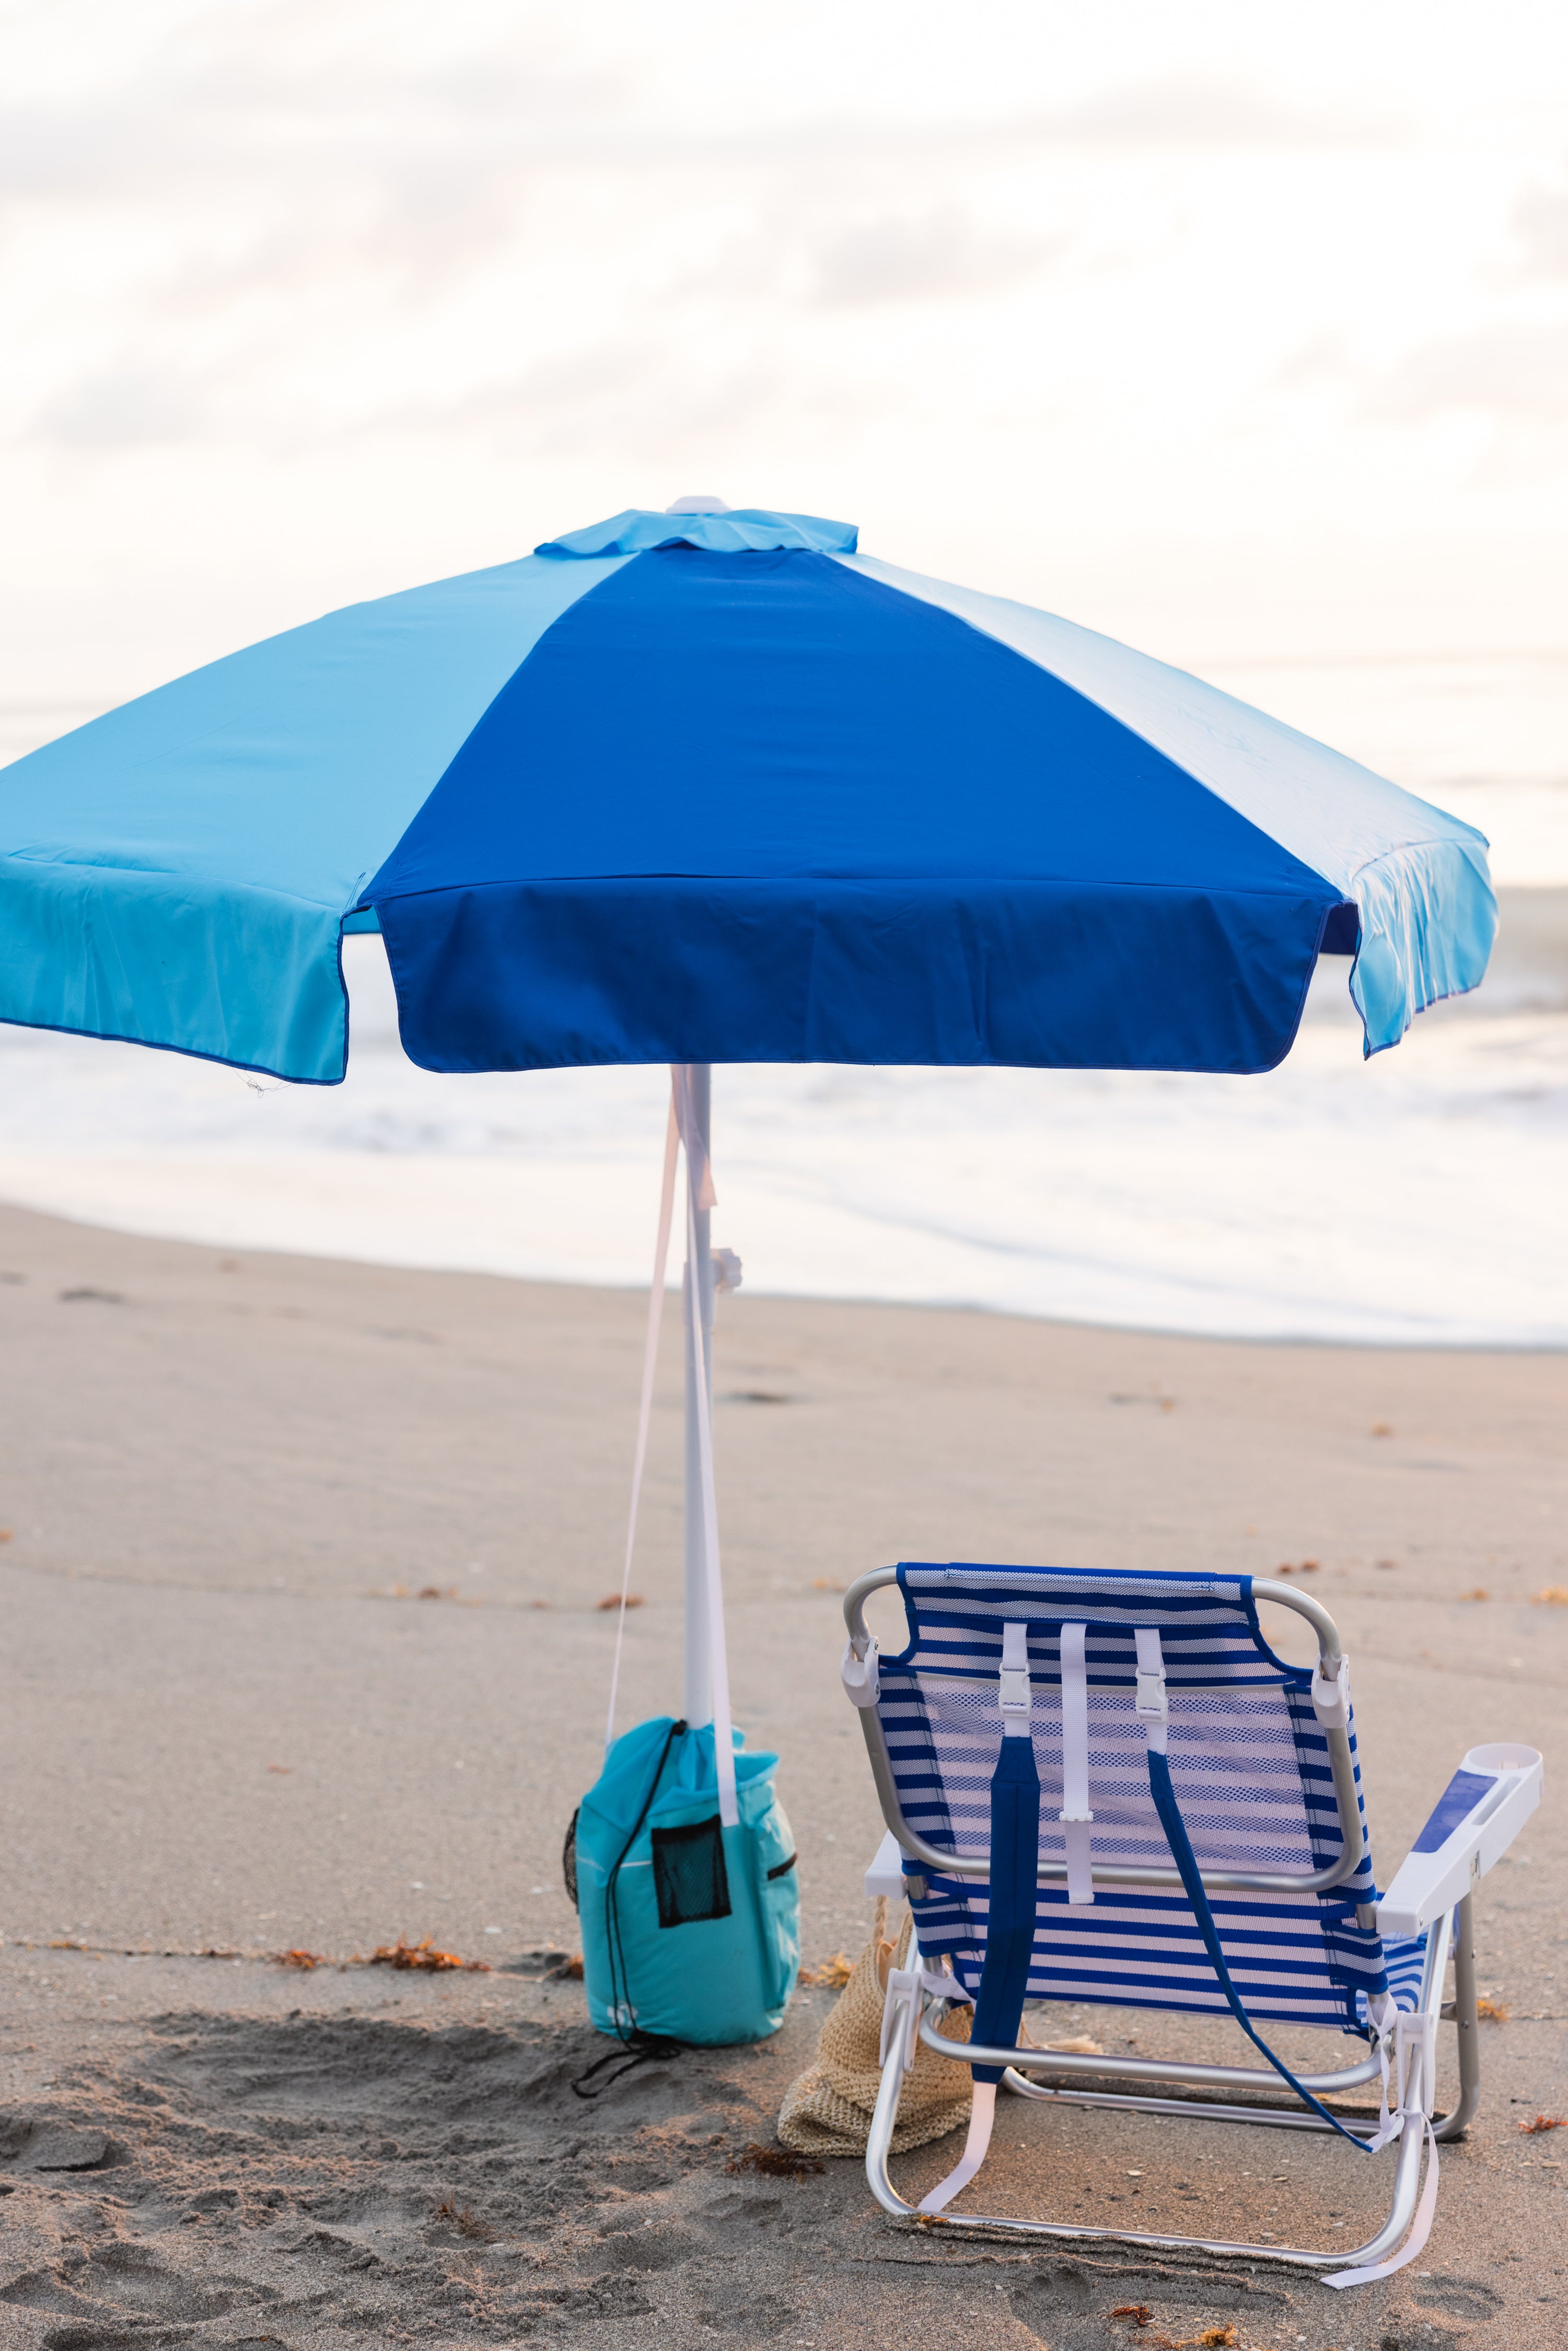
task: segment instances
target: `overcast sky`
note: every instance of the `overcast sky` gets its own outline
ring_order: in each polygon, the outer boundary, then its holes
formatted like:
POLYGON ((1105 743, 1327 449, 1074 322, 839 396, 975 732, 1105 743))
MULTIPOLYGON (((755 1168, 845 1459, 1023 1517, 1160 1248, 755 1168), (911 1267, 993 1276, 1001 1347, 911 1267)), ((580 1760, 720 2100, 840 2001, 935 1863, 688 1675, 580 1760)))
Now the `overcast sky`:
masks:
POLYGON ((528 5, 528 0, 0 0, 0 700, 110 699, 331 604, 518 554, 556 531, 689 491, 857 519, 871 552, 1049 606, 1202 668, 1260 656, 1568 647, 1568 33, 1549 5, 528 5))

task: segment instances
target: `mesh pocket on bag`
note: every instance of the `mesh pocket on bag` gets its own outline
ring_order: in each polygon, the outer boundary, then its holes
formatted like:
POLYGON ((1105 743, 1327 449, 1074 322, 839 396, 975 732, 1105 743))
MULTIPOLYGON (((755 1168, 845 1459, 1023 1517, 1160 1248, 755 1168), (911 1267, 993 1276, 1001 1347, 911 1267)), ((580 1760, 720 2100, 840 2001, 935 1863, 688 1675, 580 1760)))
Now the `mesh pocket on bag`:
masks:
POLYGON ((661 1928, 722 1918, 732 1915, 719 1815, 683 1826, 653 1829, 651 1834, 654 1883, 661 1928))
POLYGON ((565 1886, 574 1909, 580 1909, 577 1861, 577 1831, 580 1810, 580 1805, 573 1813, 565 1835, 562 1852, 562 1869, 565 1886))

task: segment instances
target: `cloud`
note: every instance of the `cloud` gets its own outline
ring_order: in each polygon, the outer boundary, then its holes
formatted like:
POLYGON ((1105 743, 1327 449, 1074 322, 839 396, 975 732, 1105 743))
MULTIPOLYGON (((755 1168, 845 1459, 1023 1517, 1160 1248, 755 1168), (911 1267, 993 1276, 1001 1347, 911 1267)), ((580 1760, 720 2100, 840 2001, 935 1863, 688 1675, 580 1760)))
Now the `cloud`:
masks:
POLYGON ((1353 371, 1353 361, 1348 342, 1342 330, 1324 329, 1309 337, 1283 358, 1269 380, 1271 388, 1287 392, 1303 391, 1342 381, 1353 371))
MULTIPOLYGON (((392 402, 342 428, 342 439, 361 446, 370 435, 434 437, 450 443, 479 440, 505 457, 561 463, 617 449, 627 465, 652 468, 718 458, 742 440, 764 446, 774 433, 840 447, 845 435, 887 421, 897 406, 883 386, 835 380, 826 387, 802 370, 792 352, 763 339, 731 358, 705 353, 677 334, 599 342, 451 397, 392 402)), ((683 486, 679 483, 653 501, 663 505, 683 486)))
POLYGON ((1568 192, 1531 189, 1519 201, 1511 224, 1523 246, 1525 274, 1535 277, 1568 277, 1568 192))
POLYGON ((727 166, 748 172, 824 161, 862 165, 876 159, 987 159, 1041 144, 1201 149, 1341 148, 1403 142, 1409 133, 1397 120, 1345 108, 1298 107, 1239 81, 1179 76, 1119 84, 1066 108, 897 121, 858 108, 812 109, 760 120, 699 118, 646 103, 647 71, 632 58, 612 68, 567 54, 546 27, 524 23, 434 62, 405 56, 376 37, 374 22, 336 11, 338 39, 324 52, 316 12, 285 5, 220 12, 204 25, 202 44, 152 48, 108 91, 75 105, 42 102, 0 110, 0 197, 72 204, 178 198, 194 185, 268 188, 277 196, 369 175, 412 196, 532 164, 632 172, 727 166))
POLYGON ((188 439, 198 427, 201 410, 187 387, 171 373, 129 367, 93 372, 66 388, 37 413, 26 437, 78 452, 110 451, 188 439))
POLYGON ((946 208, 918 216, 886 215, 823 233, 815 242, 811 256, 814 300, 830 307, 942 298, 988 292, 1032 274, 1063 248, 1064 241, 983 229, 959 210, 946 208))
POLYGON ((1300 109, 1236 82, 1171 77, 1111 89, 1072 109, 1036 119, 1037 132, 1047 140, 1089 145, 1213 149, 1342 148, 1403 144, 1411 133, 1393 117, 1365 115, 1351 109, 1300 109))
POLYGON ((318 55, 308 12, 284 7, 238 9, 206 25, 204 45, 147 53, 111 88, 75 105, 57 100, 0 110, 0 203, 12 216, 93 212, 106 204, 162 220, 175 206, 183 242, 215 248, 214 209, 234 221, 261 215, 277 243, 286 225, 351 215, 366 246, 417 252, 423 244, 458 245, 507 220, 510 183, 542 162, 614 159, 635 118, 636 78, 560 58, 549 34, 528 26, 434 66, 397 56, 361 20, 360 42, 339 40, 336 55, 318 55))
POLYGON ((1511 323, 1430 342, 1411 352, 1364 401, 1362 413, 1374 421, 1405 423, 1464 411, 1561 426, 1568 416, 1568 322, 1511 323))

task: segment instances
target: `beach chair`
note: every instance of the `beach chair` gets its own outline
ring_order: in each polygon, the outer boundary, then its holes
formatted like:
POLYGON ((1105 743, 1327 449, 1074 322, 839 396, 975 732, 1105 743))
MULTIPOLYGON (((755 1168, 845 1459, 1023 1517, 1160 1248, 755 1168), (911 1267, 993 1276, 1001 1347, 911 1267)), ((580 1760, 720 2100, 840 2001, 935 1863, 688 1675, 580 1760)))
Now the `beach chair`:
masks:
POLYGON ((1438 2142, 1460 2136, 1476 2110, 1479 2066, 1470 1892, 1541 1801, 1541 1757, 1503 1743, 1468 1753, 1386 1893, 1374 1884, 1344 1654, 1328 1612, 1289 1584, 1234 1575, 1113 1573, 957 1564, 907 1564, 863 1575, 847 1592, 843 1684, 860 1714, 887 1834, 867 1890, 907 1895, 916 1926, 906 1965, 891 1974, 883 2018, 883 2070, 865 2164, 872 2192, 889 2215, 1009 2235, 1102 2240, 1302 2263, 1340 2286, 1390 2273, 1420 2251, 1436 2202, 1438 2142), (1387 2154, 1394 2178, 1387 2222, 1354 2252, 951 2211, 984 2160, 999 2084, 1024 2098, 1340 2135, 1347 2164, 1387 2154), (916 2208, 894 2190, 886 2168, 902 2083, 918 2041, 952 2058, 936 2020, 955 2002, 973 2003, 971 2124, 962 2161, 916 2208), (1026 1999, 1236 2017, 1266 2062, 1249 2066, 1056 2052, 1019 2044, 1026 1999), (1280 2023, 1339 2031, 1364 2044, 1351 2064, 1292 2073, 1262 2037, 1280 2023), (1319 1642, 1315 1670, 1285 1664, 1266 1644, 1256 1614, 1264 1598, 1306 1617, 1319 1642), (904 1604, 909 1641, 896 1656, 881 1656, 862 1613, 870 1594, 896 1582, 904 1604), (1449 2113, 1435 2112, 1436 2032, 1440 2017, 1457 2024, 1460 2096, 1449 2113), (1381 2114, 1329 2102, 1380 2082, 1381 2114))

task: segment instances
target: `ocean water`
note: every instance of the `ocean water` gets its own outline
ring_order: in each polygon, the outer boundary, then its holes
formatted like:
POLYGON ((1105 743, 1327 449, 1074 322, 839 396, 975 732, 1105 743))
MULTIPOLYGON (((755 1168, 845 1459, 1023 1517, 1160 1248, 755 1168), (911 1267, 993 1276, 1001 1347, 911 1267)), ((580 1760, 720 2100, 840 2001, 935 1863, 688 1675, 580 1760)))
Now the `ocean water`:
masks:
MULTIPOLYGON (((1474 998, 1423 1015, 1402 1047, 1364 1064, 1342 960, 1322 966, 1297 1044, 1281 1069, 1262 1078, 824 1068, 723 1068, 715 1073, 716 1240, 739 1250, 752 1291, 937 1303, 1204 1334, 1412 1343, 1568 1345, 1568 662, 1523 654, 1458 661, 1214 669, 1216 682, 1333 741, 1480 825, 1490 836, 1504 917, 1491 974, 1474 998)), ((667 1092, 661 1070, 587 1071, 457 1079, 420 1072, 402 1056, 380 939, 346 943, 353 1020, 350 1078, 341 1089, 289 1089, 167 1054, 0 1027, 0 1197, 85 1221, 225 1248, 268 1249, 592 1283, 641 1284, 649 1279, 667 1092)), ((88 714, 0 710, 0 756, 14 756, 88 714)))
MULTIPOLYGON (((1568 1344, 1568 890, 1506 894, 1506 941, 1485 992, 1422 1017, 1403 1047, 1364 1063, 1340 961, 1322 967, 1296 1048, 1276 1072, 1249 1079, 1034 1071, 725 1067, 715 1072, 716 1240, 739 1249, 752 1290, 980 1306, 1001 1311, 1212 1334, 1415 1343, 1568 1344)), ((350 1075, 341 1089, 291 1089, 169 1054, 19 1029, 0 1029, 0 1197, 94 1223, 204 1242, 619 1285, 649 1279, 668 1085, 663 1071, 634 1069, 450 1078, 422 1072, 402 1056, 380 939, 346 942, 352 1004, 350 1075)))

